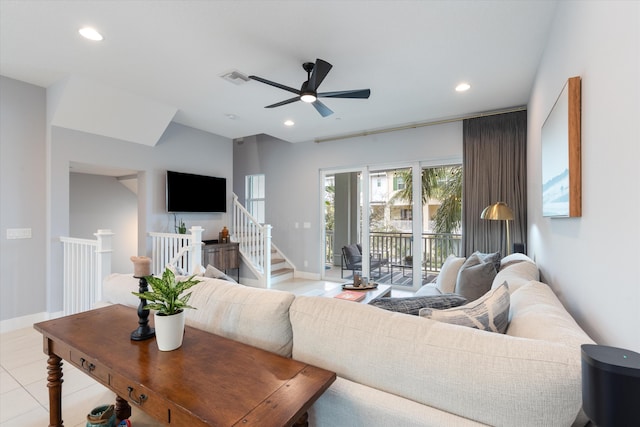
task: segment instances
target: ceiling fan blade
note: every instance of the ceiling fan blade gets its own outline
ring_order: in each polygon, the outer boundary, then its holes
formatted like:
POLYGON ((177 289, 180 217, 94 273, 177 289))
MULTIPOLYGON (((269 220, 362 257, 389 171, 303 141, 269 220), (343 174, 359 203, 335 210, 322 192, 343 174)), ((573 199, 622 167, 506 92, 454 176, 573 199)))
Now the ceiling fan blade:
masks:
POLYGON ((322 117, 326 117, 334 113, 331 109, 330 109, 324 104, 318 100, 317 100, 312 103, 312 104, 320 114, 322 117))
POLYGON ((297 96, 271 105, 266 106, 265 108, 272 108, 281 106, 298 101, 301 99, 297 96))
POLYGON ((272 86, 291 92, 300 95, 300 90, 287 86, 268 80, 264 79, 260 77, 251 75, 249 78, 263 83, 272 86))
POLYGON ((324 79, 332 68, 331 64, 321 59, 317 59, 311 75, 309 81, 308 88, 313 91, 316 91, 324 79))
POLYGON ((363 89, 359 90, 355 90, 341 91, 318 93, 317 95, 318 97, 333 98, 354 98, 365 99, 369 98, 370 94, 370 89, 363 89))

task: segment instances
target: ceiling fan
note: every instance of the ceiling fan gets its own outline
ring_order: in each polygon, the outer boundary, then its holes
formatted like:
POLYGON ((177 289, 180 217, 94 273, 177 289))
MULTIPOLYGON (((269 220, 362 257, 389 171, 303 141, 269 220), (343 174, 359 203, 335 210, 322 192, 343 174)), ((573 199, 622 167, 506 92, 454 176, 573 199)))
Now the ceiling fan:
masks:
POLYGON ((253 75, 248 78, 264 83, 296 94, 298 96, 264 107, 267 108, 272 108, 281 106, 298 101, 302 101, 307 103, 311 103, 324 118, 334 113, 317 98, 352 98, 367 99, 370 95, 370 89, 365 89, 341 91, 327 92, 318 93, 317 90, 320 85, 332 68, 331 64, 321 59, 317 59, 315 63, 307 62, 302 65, 303 69, 307 72, 307 80, 304 82, 299 90, 291 87, 287 86, 253 75))

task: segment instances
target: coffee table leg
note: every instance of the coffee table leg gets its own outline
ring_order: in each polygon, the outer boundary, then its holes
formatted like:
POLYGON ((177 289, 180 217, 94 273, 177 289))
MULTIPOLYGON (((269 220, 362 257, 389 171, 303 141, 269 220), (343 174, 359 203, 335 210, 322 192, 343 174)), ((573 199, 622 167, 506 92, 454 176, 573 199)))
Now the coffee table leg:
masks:
POLYGON ((48 382, 47 386, 49 391, 50 422, 49 427, 63 427, 61 404, 61 393, 63 380, 62 365, 61 358, 54 354, 50 354, 48 360, 48 364, 47 368, 48 374, 47 378, 48 382))
POLYGON ((117 395, 116 398, 115 408, 115 412, 118 423, 122 421, 131 417, 131 408, 126 400, 117 395))

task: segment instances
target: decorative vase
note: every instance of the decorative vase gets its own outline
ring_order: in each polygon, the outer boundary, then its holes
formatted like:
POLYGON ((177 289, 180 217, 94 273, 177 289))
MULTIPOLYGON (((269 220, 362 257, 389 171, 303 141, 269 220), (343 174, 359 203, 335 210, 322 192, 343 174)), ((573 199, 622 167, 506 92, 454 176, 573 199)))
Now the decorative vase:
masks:
POLYGON ((162 315, 157 312, 154 313, 156 341, 160 351, 171 351, 179 348, 182 344, 184 332, 185 318, 184 310, 173 315, 162 315))

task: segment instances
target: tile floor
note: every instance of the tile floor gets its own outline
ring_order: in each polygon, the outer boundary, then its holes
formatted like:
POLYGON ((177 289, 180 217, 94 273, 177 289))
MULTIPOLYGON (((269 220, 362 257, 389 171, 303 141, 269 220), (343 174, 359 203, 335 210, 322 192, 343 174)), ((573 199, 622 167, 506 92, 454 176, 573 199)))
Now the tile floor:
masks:
MULTIPOLYGON (((43 352, 42 335, 30 327, 0 334, 0 427, 41 427, 49 424, 49 409, 47 382, 47 357, 43 352)), ((94 408, 103 404, 115 402, 115 394, 68 363, 63 363, 63 416, 65 427, 85 427, 87 414, 94 408)), ((296 294, 317 295, 338 286, 337 282, 305 280, 296 279, 276 284, 274 288, 290 291, 296 294)), ((150 427, 159 425, 156 421, 134 407, 131 419, 133 427, 150 427)), ((405 296, 409 293, 393 290, 392 296, 405 296)))

